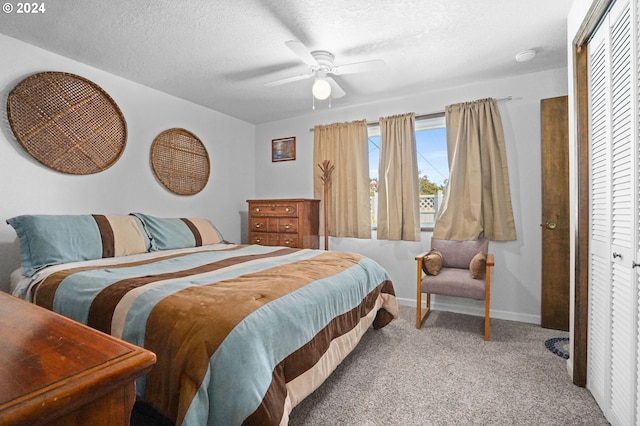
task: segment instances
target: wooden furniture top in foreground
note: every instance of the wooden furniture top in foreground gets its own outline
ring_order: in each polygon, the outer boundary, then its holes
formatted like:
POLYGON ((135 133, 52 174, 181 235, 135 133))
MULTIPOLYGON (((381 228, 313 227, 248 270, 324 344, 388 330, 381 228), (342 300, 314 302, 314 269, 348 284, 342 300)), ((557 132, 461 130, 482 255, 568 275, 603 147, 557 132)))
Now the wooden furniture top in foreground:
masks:
POLYGON ((130 413, 135 401, 135 378, 147 372, 155 362, 155 354, 147 350, 100 332, 60 315, 0 291, 0 389, 0 424, 7 425, 28 424, 33 425, 51 423, 71 425, 80 424, 129 424, 130 413))

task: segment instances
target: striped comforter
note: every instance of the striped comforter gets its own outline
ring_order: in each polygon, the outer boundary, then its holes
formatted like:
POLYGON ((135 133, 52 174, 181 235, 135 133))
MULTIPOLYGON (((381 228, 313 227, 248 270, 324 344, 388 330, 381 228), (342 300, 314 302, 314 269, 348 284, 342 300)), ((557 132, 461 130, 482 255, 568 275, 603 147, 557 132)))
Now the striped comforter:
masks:
POLYGON ((383 327, 396 316, 398 309, 393 287, 386 272, 374 261, 353 253, 257 246, 216 245, 198 248, 81 262, 48 268, 38 273, 31 290, 36 303, 155 352, 158 362, 149 373, 137 381, 137 392, 141 397, 178 424, 193 425, 287 424, 289 414, 295 405, 319 386, 354 347, 371 324, 376 328, 383 327))

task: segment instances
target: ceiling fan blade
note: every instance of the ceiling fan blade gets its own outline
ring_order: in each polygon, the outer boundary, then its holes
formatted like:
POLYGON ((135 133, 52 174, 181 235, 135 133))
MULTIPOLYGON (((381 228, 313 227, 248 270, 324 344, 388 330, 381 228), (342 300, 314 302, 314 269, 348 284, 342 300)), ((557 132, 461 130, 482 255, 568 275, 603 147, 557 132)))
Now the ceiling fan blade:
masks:
POLYGON ((285 42, 286 46, 291 50, 305 63, 310 66, 317 65, 317 61, 315 59, 311 54, 304 44, 296 40, 290 40, 285 42))
POLYGON ((330 77, 326 77, 326 79, 330 85, 332 90, 331 91, 331 97, 334 98, 339 98, 345 96, 345 92, 341 87, 334 79, 330 77))
POLYGON ((384 60, 379 59, 377 60, 373 60, 355 63, 347 64, 331 68, 331 73, 336 75, 340 75, 356 73, 374 71, 382 68, 385 64, 384 60))
POLYGON ((286 78, 270 82, 264 84, 264 86, 269 87, 271 87, 297 81, 307 79, 315 75, 313 74, 315 73, 308 73, 306 74, 300 75, 286 78))

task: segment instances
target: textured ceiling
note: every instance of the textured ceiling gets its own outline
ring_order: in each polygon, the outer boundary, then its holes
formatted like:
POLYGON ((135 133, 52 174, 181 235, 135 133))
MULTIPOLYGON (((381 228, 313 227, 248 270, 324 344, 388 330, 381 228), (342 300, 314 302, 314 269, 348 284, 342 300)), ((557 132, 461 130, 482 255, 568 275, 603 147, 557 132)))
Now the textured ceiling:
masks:
MULTIPOLYGON (((374 72, 334 77, 346 92, 346 96, 331 101, 334 108, 483 80, 500 78, 566 66, 566 19, 572 0, 322 0, 187 0, 50 0, 45 2, 46 12, 32 15, 0 13, 0 33, 252 123, 261 123, 311 113, 311 79, 274 87, 264 87, 266 82, 306 73, 309 68, 284 45, 287 40, 299 40, 311 50, 327 50, 335 54, 335 65, 378 59, 387 62, 383 69, 374 72), (538 53, 534 60, 522 63, 514 61, 515 54, 526 49, 535 49, 538 53)), ((327 108, 326 102, 317 104, 317 108, 327 108)))

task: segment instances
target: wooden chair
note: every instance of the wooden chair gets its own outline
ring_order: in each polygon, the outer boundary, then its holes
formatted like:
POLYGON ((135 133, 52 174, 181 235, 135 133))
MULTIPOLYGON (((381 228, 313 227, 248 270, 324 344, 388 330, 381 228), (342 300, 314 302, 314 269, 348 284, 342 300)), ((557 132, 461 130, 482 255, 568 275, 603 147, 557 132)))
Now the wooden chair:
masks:
POLYGON ((490 340, 490 293, 492 268, 495 263, 493 254, 488 253, 489 239, 482 237, 473 241, 456 241, 435 239, 431 239, 431 250, 415 257, 417 264, 417 295, 416 328, 421 328, 422 324, 430 311, 431 294, 470 298, 485 301, 485 340, 490 340), (422 314, 422 293, 426 293, 426 311, 422 314), (438 257, 441 263, 439 267, 438 257), (477 278, 472 277, 473 273, 477 278))

